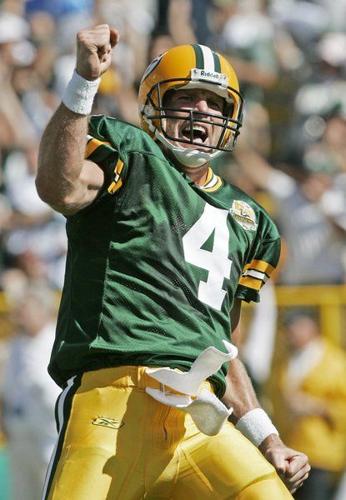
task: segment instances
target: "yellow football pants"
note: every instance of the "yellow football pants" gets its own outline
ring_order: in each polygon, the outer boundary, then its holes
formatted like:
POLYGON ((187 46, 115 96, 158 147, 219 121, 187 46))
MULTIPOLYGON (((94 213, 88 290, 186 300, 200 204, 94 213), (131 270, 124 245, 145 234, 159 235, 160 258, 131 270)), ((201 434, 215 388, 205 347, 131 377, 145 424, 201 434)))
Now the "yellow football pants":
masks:
POLYGON ((142 499, 201 500, 208 499, 261 500, 284 500, 292 497, 272 467, 249 441, 227 421, 218 435, 210 437, 200 433, 189 416, 181 411, 161 404, 145 393, 145 387, 159 388, 160 384, 145 373, 145 367, 125 366, 92 371, 71 380, 59 398, 56 411, 59 430, 59 439, 48 470, 43 495, 44 500, 137 500, 142 499))

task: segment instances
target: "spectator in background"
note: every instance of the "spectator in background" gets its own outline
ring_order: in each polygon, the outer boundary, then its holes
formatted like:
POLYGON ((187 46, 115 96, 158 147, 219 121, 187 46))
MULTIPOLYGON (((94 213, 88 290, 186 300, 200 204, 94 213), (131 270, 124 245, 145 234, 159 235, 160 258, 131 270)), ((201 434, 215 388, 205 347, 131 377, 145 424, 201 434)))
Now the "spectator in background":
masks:
POLYGON ((25 12, 25 16, 29 19, 43 13, 54 19, 56 23, 57 33, 55 43, 59 46, 61 51, 71 50, 70 38, 72 34, 82 26, 90 24, 92 19, 94 4, 94 0, 53 0, 28 0, 24 2, 25 12))
MULTIPOLYGON (((95 12, 94 17, 100 24, 105 23, 119 26, 122 32, 122 36, 118 46, 118 51, 114 52, 110 69, 102 77, 99 93, 95 101, 94 111, 99 114, 110 114, 129 122, 138 125, 137 102, 136 98, 139 81, 147 64, 147 54, 150 41, 150 34, 154 27, 157 13, 157 6, 155 0, 143 0, 139 2, 129 2, 125 0, 119 0, 112 2, 105 0, 98 0, 95 4, 95 12)), ((71 76, 73 67, 67 76, 71 76)), ((71 35, 70 40, 74 40, 71 35)))
MULTIPOLYGON (((146 59, 148 47, 150 39, 150 34, 154 28, 157 8, 155 0, 143 0, 140 2, 130 2, 126 0, 118 0, 114 3, 107 0, 97 0, 95 7, 95 17, 100 24, 105 23, 118 26, 122 33, 122 37, 119 43, 118 52, 113 54, 113 63, 118 69, 121 75, 125 90, 136 82, 139 81, 146 67, 147 60, 146 59)), ((73 35, 69 40, 73 40, 73 35)))
POLYGON ((290 171, 296 173, 296 177, 270 165, 265 158, 257 153, 248 144, 243 147, 238 147, 236 154, 237 160, 243 170, 257 186, 269 192, 276 202, 276 212, 275 217, 287 246, 286 254, 279 279, 280 283, 291 285, 318 284, 335 284, 345 282, 346 273, 342 256, 345 249, 345 233, 341 227, 336 227, 336 220, 332 220, 332 214, 325 210, 326 205, 322 200, 331 187, 333 180, 333 171, 328 171, 328 165, 316 170, 310 169, 300 163, 300 169, 296 166, 290 171))
MULTIPOLYGON (((298 146, 304 148, 322 140, 328 152, 328 161, 338 167, 344 168, 345 147, 344 134, 337 133, 338 127, 335 120, 344 120, 346 115, 346 33, 327 33, 322 36, 318 43, 314 45, 314 49, 310 64, 310 72, 297 90, 293 105, 294 113, 294 123, 288 138, 298 146), (343 141, 339 140, 342 135, 343 141)), ((325 161, 327 154, 323 154, 320 161, 325 161)))
POLYGON ((33 53, 33 47, 27 42, 26 38, 29 34, 29 25, 24 19, 17 15, 0 10, 0 78, 1 82, 0 91, 0 118, 1 122, 0 133, 0 150, 7 150, 14 146, 25 146, 29 144, 35 136, 34 128, 30 119, 23 109, 21 102, 13 87, 12 80, 14 68, 24 64, 31 60, 33 53))
MULTIPOLYGON (((339 106, 322 121, 323 133, 320 140, 310 145, 307 149, 304 157, 304 161, 311 171, 317 171, 324 168, 328 168, 333 173, 330 188, 322 195, 320 203, 323 212, 334 227, 334 231, 339 233, 340 238, 345 240, 346 229, 346 166, 345 162, 346 154, 346 145, 345 141, 346 133, 346 102, 344 106, 339 106)), ((340 250, 340 257, 344 268, 346 271, 346 243, 345 241, 340 250)))
POLYGON ((301 49, 308 53, 314 50, 314 46, 319 38, 328 28, 330 21, 328 9, 325 1, 281 0, 273 0, 271 3, 271 14, 273 18, 290 32, 301 49))
POLYGON ((9 265, 16 265, 20 267, 30 276, 48 281, 56 288, 62 288, 66 251, 67 247, 64 218, 56 213, 38 197, 35 185, 35 179, 37 167, 37 145, 34 143, 24 150, 15 150, 8 155, 4 165, 4 192, 8 201, 7 212, 7 217, 3 219, 4 239, 4 246, 9 265))
POLYGON ((266 0, 234 0, 228 1, 216 0, 213 19, 214 41, 213 45, 219 48, 232 62, 239 77, 245 96, 246 105, 244 109, 244 113, 247 122, 254 132, 254 136, 258 138, 258 144, 262 147, 261 151, 268 153, 270 146, 269 133, 269 116, 264 101, 265 92, 270 92, 277 83, 279 70, 279 63, 275 43, 276 35, 273 22, 269 15, 268 6, 266 0))
POLYGON ((148 56, 147 61, 149 66, 151 61, 165 52, 174 46, 174 41, 172 37, 168 32, 164 31, 155 31, 152 35, 148 49, 148 56))
POLYGON ((277 78, 278 62, 274 43, 275 34, 273 21, 269 15, 267 0, 234 0, 229 2, 219 1, 215 2, 219 10, 219 29, 216 33, 215 42, 225 54, 229 55, 242 82, 247 102, 263 102, 263 90, 272 87, 275 83, 277 78))
POLYGON ((314 122, 320 133, 319 139, 308 145, 304 155, 304 161, 309 169, 315 171, 323 169, 327 169, 337 176, 346 172, 345 160, 346 156, 346 145, 345 141, 346 133, 346 102, 344 107, 336 105, 328 114, 314 117, 314 122))
POLYGON ((276 392, 279 396, 276 402, 277 409, 274 413, 279 424, 281 419, 281 430, 289 446, 297 447, 308 455, 312 466, 309 478, 295 494, 296 500, 332 500, 337 487, 339 478, 346 466, 346 357, 344 351, 321 338, 321 334, 316 316, 309 309, 294 309, 284 316, 284 333, 288 348, 288 358, 286 363, 281 365, 278 375, 273 383, 276 392))
POLYGON ((41 495, 45 474, 56 437, 56 431, 54 419, 54 405, 60 390, 48 375, 47 368, 55 332, 55 297, 49 288, 25 285, 18 294, 9 293, 9 306, 16 335, 10 340, 8 347, 8 358, 5 363, 1 394, 2 410, 2 430, 6 438, 9 461, 11 488, 13 500, 38 500, 41 495))
MULTIPOLYGON (((197 41, 194 29, 192 17, 193 11, 193 6, 191 0, 169 0, 168 15, 168 26, 175 45, 187 44, 192 43, 196 43, 197 41)), ((204 5, 199 8, 203 8, 204 5)), ((204 0, 202 0, 203 3, 204 4, 204 0)))
POLYGON ((158 11, 157 28, 161 31, 168 31, 174 40, 174 45, 192 43, 196 43, 208 45, 212 34, 211 29, 210 17, 214 8, 214 2, 211 0, 168 0, 158 2, 158 11))

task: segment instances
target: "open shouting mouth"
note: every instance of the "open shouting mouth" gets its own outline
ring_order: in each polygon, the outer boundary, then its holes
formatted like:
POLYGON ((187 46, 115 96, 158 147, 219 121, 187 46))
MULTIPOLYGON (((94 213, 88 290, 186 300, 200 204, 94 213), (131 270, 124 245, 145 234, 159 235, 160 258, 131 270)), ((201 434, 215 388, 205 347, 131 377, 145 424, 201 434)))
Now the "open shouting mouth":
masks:
POLYGON ((183 139, 184 147, 191 147, 191 145, 204 147, 202 149, 210 148, 210 137, 212 133, 211 125, 207 124, 186 122, 179 127, 179 131, 178 138, 183 139))
POLYGON ((191 128, 190 124, 185 124, 187 125, 182 128, 181 133, 185 139, 190 140, 196 143, 204 145, 208 139, 209 137, 209 133, 207 127, 203 126, 199 124, 194 124, 191 128))

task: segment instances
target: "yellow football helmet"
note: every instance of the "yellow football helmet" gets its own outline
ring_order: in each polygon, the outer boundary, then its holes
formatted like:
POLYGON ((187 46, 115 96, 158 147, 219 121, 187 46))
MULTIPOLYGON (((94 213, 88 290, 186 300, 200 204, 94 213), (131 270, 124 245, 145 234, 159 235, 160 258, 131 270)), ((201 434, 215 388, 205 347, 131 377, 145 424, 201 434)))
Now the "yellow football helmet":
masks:
MULTIPOLYGON (((224 151, 232 151, 242 124, 242 117, 243 99, 239 91, 238 79, 232 67, 223 56, 202 45, 195 44, 176 46, 154 59, 143 74, 139 89, 139 109, 142 128, 152 137, 159 140, 168 147, 183 164, 190 166, 198 166, 213 158, 224 151), (212 116, 212 113, 203 113, 192 110, 186 110, 186 117, 182 115, 181 110, 165 107, 165 96, 167 92, 174 89, 203 89, 208 90, 224 98, 225 104, 222 116, 217 125, 221 131, 215 143, 208 146, 209 152, 180 147, 176 144, 178 139, 167 134, 164 124, 166 118, 189 120, 191 125, 190 130, 193 130, 193 125, 199 123, 208 123, 208 116, 212 116), (179 118, 173 113, 179 111, 179 118)), ((194 142, 192 133, 189 139, 178 141, 199 146, 199 142, 194 142)))

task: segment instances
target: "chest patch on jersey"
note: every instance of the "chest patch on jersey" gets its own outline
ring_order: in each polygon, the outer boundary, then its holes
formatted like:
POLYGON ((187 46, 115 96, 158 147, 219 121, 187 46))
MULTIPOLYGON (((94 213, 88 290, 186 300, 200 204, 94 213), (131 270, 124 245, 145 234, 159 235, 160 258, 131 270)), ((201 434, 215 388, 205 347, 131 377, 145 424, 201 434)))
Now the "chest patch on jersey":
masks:
POLYGON ((248 204, 242 200, 234 200, 231 207, 230 212, 234 219, 246 230, 255 231, 257 228, 256 216, 254 211, 252 207, 248 204))

